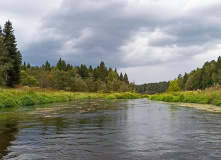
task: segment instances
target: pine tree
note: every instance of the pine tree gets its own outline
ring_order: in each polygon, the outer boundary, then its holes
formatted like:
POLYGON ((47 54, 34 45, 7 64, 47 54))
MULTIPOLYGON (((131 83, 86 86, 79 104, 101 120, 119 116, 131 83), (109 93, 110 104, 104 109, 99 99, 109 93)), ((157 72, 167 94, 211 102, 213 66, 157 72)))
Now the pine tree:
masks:
POLYGON ((119 81, 123 81, 123 75, 121 71, 120 75, 119 79, 121 80, 119 81))
POLYGON ((78 72, 83 79, 85 80, 88 76, 88 70, 86 66, 87 65, 80 64, 82 65, 78 68, 78 72))
POLYGON ((129 82, 127 74, 125 72, 124 78, 124 82, 127 84, 129 84, 129 82))
POLYGON ((105 82, 105 79, 107 75, 107 67, 106 69, 105 65, 103 61, 101 61, 99 69, 99 79, 100 77, 102 81, 105 82))
POLYGON ((72 69, 74 67, 68 63, 66 67, 67 72, 68 71, 72 69))
POLYGON ((23 69, 24 70, 26 70, 26 62, 24 60, 23 69))
POLYGON ((66 63, 63 59, 61 62, 61 70, 66 71, 67 71, 67 68, 66 63))
POLYGON ((4 44, 4 38, 2 33, 1 26, 0 27, 0 84, 1 86, 5 86, 6 84, 7 79, 8 81, 8 74, 9 70, 11 70, 13 66, 12 64, 12 60, 9 56, 8 52, 4 44))
POLYGON ((57 67, 60 71, 61 69, 61 64, 62 66, 61 61, 62 61, 61 58, 61 56, 57 64, 57 67))
POLYGON ((46 60, 45 67, 46 72, 47 71, 51 71, 51 67, 49 62, 47 61, 46 60))
MULTIPOLYGON (((14 34, 14 29, 13 31, 12 23, 9 21, 8 20, 5 24, 4 31, 3 29, 4 41, 4 46, 5 46, 8 53, 8 59, 10 59, 12 60, 12 68, 11 68, 7 71, 7 75, 6 86, 13 87, 18 84, 19 84, 20 76, 20 71, 21 59, 21 55, 17 48, 15 47, 17 46, 16 41, 14 34)), ((11 60, 7 60, 9 61, 11 60)))
POLYGON ((31 66, 29 62, 27 65, 28 70, 30 67, 31 69, 31 66))
POLYGON ((93 73, 93 69, 91 65, 90 64, 88 71, 89 73, 93 73))

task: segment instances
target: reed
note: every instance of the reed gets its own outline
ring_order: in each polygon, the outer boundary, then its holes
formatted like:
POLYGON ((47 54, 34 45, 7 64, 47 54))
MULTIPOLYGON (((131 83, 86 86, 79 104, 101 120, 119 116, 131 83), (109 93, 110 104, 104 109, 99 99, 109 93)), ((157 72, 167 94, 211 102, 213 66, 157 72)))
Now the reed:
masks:
POLYGON ((39 104, 44 104, 58 102, 63 102, 76 100, 81 99, 96 99, 100 98, 111 99, 129 99, 142 98, 142 95, 135 93, 126 92, 124 93, 100 93, 102 92, 96 93, 76 92, 57 91, 53 90, 48 90, 36 88, 31 88, 27 87, 29 88, 11 89, 0 88, 0 108, 3 107, 24 106, 29 106, 39 104))
POLYGON ((168 92, 160 94, 150 95, 147 99, 159 101, 174 102, 182 102, 191 103, 208 104, 212 104, 214 105, 221 106, 221 90, 217 90, 209 89, 208 90, 200 91, 202 90, 195 91, 177 92, 168 92))

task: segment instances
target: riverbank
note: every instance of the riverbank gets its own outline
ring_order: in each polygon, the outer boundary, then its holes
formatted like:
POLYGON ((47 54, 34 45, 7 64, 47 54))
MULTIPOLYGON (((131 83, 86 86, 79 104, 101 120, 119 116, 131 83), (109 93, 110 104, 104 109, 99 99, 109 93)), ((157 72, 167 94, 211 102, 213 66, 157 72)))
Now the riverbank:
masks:
POLYGON ((220 113, 221 115, 221 106, 216 106, 212 104, 204 104, 194 103, 178 102, 163 102, 165 101, 159 103, 165 104, 169 104, 179 106, 194 108, 201 110, 213 112, 220 113))
POLYGON ((100 98, 111 99, 133 99, 142 98, 142 95, 140 94, 127 92, 123 93, 96 93, 76 92, 57 91, 51 90, 38 89, 30 88, 24 88, 22 89, 0 89, 0 108, 6 107, 23 106, 29 106, 39 104, 44 104, 58 102, 63 102, 76 100, 81 99, 96 99, 100 98))
POLYGON ((157 101, 174 102, 194 103, 203 104, 209 104, 219 106, 221 106, 221 90, 207 90, 203 91, 195 91, 177 92, 168 92, 160 94, 150 95, 148 98, 148 99, 157 101))

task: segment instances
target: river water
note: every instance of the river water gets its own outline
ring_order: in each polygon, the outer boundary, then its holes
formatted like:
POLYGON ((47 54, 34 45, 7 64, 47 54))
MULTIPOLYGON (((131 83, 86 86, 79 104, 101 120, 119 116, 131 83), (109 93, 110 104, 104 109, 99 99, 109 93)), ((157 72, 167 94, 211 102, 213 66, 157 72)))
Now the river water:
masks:
POLYGON ((0 110, 0 159, 10 159, 14 160, 21 159, 93 159, 103 160, 114 159, 178 159, 221 160, 221 114, 174 105, 168 104, 162 104, 145 99, 129 100, 108 100, 100 99, 98 100, 82 100, 66 103, 60 103, 45 105, 38 105, 26 108, 8 108, 0 110))

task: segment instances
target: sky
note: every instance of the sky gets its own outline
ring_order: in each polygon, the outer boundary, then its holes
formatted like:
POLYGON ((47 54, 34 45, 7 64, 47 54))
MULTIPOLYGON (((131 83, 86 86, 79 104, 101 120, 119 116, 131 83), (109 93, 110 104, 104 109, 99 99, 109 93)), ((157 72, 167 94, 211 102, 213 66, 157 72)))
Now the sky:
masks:
POLYGON ((216 60, 221 53, 221 0, 114 0, 40 0, 36 1, 26 0, 0 0, 0 24, 3 28, 6 21, 10 20, 12 23, 17 42, 17 46, 23 57, 23 61, 28 62, 32 65, 42 66, 48 60, 52 65, 56 65, 60 57, 67 62, 75 66, 83 64, 90 66, 97 67, 103 60, 107 67, 117 68, 118 72, 127 73, 130 81, 139 84, 173 80, 180 74, 188 73, 198 67, 201 68, 206 61, 216 60))

